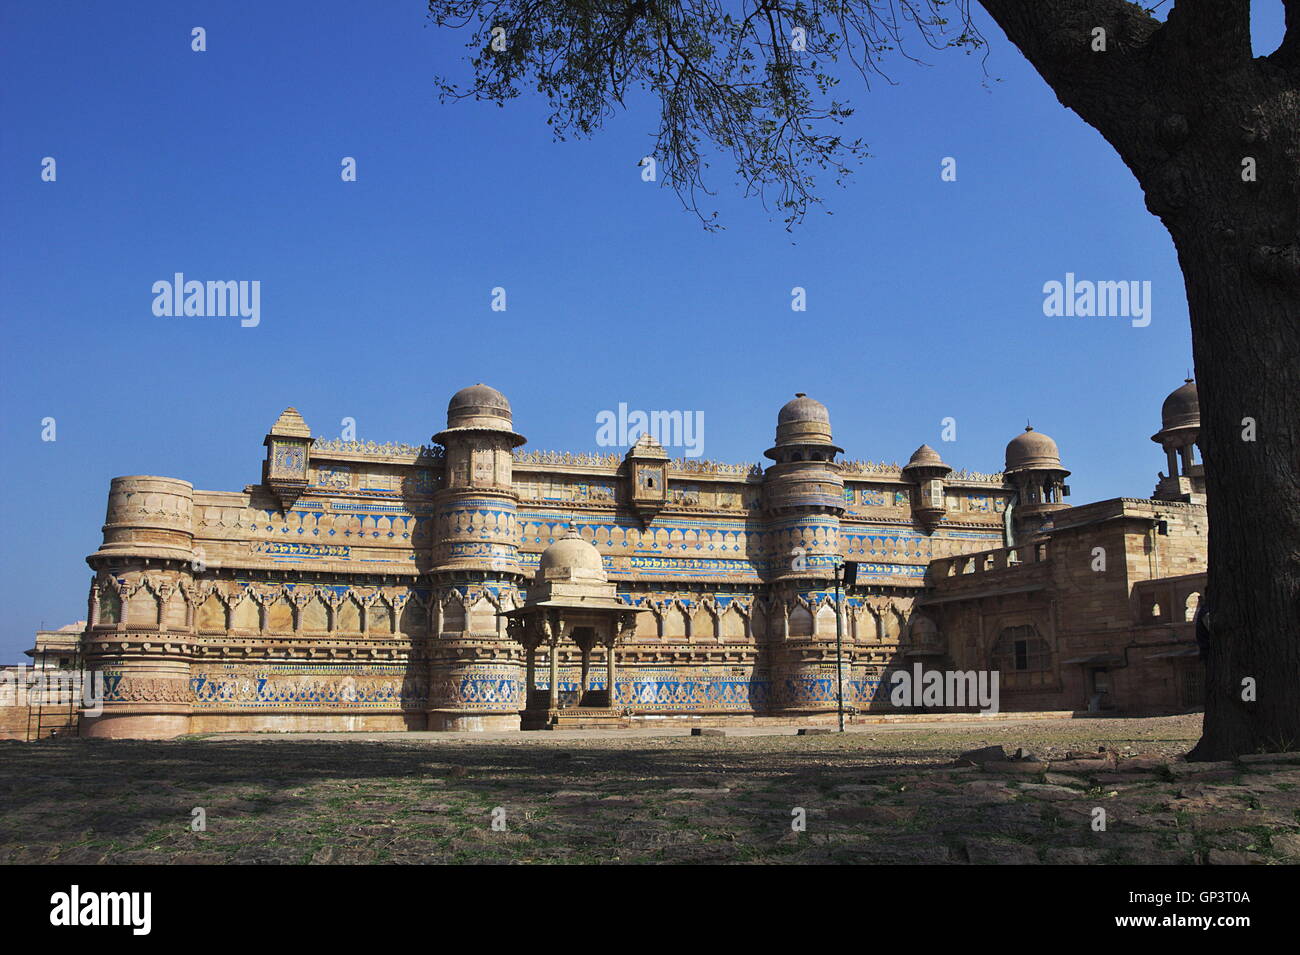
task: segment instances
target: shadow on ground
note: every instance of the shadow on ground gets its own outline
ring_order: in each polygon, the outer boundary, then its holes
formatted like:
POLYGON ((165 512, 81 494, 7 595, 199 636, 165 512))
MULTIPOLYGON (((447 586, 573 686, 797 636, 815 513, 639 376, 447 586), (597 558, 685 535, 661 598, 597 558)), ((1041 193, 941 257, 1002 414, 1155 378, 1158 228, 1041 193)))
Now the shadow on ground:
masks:
MULTIPOLYGON (((1260 861, 1280 861, 1298 828, 1300 767, 1275 767, 1268 777, 1220 767, 1220 775, 1185 785, 1157 771, 1053 778, 1049 769, 1020 777, 952 765, 953 755, 997 734, 973 733, 758 737, 487 741, 193 740, 159 742, 79 740, 0 744, 0 861, 52 863, 629 862, 1200 862, 1215 853, 1255 853, 1260 861), (1104 833, 1093 826, 1097 806, 1112 817, 1104 833), (1197 822, 1213 817, 1231 824, 1212 828, 1197 822)), ((1071 724, 1038 731, 1031 743, 1048 758, 1060 758, 1068 747, 1107 745, 1171 757, 1186 750, 1195 727, 1168 722, 1153 726, 1071 724)))

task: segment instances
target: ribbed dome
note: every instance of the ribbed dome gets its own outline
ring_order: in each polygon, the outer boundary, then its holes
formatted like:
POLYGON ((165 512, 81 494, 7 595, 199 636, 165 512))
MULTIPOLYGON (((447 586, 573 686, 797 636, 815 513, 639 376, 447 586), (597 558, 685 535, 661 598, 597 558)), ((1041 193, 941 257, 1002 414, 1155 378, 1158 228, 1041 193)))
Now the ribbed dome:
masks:
POLYGON ((1192 379, 1186 379, 1185 383, 1169 395, 1162 404, 1161 415, 1163 429, 1167 430, 1176 428, 1200 426, 1198 388, 1192 379))
MULTIPOLYGON (((806 444, 819 445, 835 451, 841 450, 833 445, 829 412, 822 403, 798 392, 795 397, 779 410, 776 431, 776 446, 806 444)), ((768 456, 773 457, 775 448, 768 452, 768 456)))
POLYGON ((458 390, 453 396, 448 404, 448 427, 467 427, 482 426, 478 420, 485 418, 502 420, 509 429, 512 419, 510 403, 500 391, 481 383, 458 390))
POLYGON ((803 393, 797 393, 795 398, 785 404, 780 410, 778 417, 778 426, 798 422, 820 422, 829 426, 830 422, 829 413, 826 407, 820 402, 807 396, 803 393))
POLYGON ((929 446, 923 443, 912 455, 905 468, 918 467, 946 467, 939 454, 929 446))
POLYGON ((1042 433, 1034 431, 1031 426, 1026 426, 1025 432, 1015 438, 1007 445, 1005 459, 1005 470, 1009 472, 1027 469, 1061 469, 1059 449, 1053 439, 1042 433))
POLYGON ((481 382, 460 390, 453 395, 448 405, 446 429, 433 436, 435 442, 446 445, 450 441, 479 440, 475 432, 496 432, 507 439, 514 448, 524 444, 526 439, 513 431, 511 405, 501 392, 481 382))
POLYGON ((606 581, 602 557, 596 548, 575 532, 571 532, 564 537, 552 544, 542 553, 537 573, 537 581, 560 578, 606 581))

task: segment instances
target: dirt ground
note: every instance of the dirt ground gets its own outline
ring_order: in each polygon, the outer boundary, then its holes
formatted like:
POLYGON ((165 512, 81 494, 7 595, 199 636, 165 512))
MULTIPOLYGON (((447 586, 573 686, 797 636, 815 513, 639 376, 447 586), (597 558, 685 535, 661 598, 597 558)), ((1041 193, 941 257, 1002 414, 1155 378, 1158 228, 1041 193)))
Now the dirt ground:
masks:
POLYGON ((1030 864, 1119 863, 1194 864, 1300 862, 1300 753, 1248 758, 1234 763, 1188 764, 1179 759, 1199 734, 1199 715, 1146 719, 1007 721, 999 724, 859 727, 844 735, 762 735, 752 732, 702 737, 595 732, 562 738, 545 733, 484 737, 225 737, 158 742, 87 740, 0 743, 0 863, 959 863, 1030 864), (1029 751, 1021 760, 954 763, 959 753, 990 745, 1029 751))

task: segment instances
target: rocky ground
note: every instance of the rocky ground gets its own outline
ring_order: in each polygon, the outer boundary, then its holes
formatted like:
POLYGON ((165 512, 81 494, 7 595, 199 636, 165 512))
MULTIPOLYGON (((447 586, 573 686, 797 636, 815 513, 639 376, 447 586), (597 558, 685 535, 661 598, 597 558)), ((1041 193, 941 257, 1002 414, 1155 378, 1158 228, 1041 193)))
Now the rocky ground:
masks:
POLYGON ((1137 720, 1059 720, 971 726, 862 728, 844 735, 619 736, 597 733, 578 739, 553 739, 542 733, 507 738, 356 741, 343 736, 292 741, 266 737, 158 742, 75 740, 0 744, 0 862, 13 863, 611 863, 1116 863, 1219 864, 1300 862, 1300 754, 1250 758, 1235 763, 1189 764, 1179 759, 1199 734, 1199 716, 1137 720), (1004 760, 996 749, 958 759, 963 752, 1000 746, 1025 758, 1004 760), (207 828, 194 832, 195 810, 201 810, 207 828))

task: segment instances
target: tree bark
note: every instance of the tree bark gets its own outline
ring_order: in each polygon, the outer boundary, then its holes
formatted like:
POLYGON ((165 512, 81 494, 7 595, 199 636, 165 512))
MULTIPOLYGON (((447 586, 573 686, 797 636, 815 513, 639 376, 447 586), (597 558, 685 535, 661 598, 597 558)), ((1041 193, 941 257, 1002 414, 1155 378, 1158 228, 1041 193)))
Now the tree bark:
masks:
POLYGON ((1206 710, 1202 738, 1188 758, 1223 759, 1249 752, 1300 749, 1300 0, 1286 0, 1287 26, 1284 43, 1269 57, 1251 58, 1247 0, 1180 0, 1163 24, 1127 0, 983 0, 983 6, 1066 104, 1103 135, 1135 174, 1151 211, 1163 220, 1174 241, 1186 286, 1201 413, 1201 434, 1209 519, 1209 580, 1204 602, 1209 614, 1210 640, 1206 658, 1206 710), (1105 29, 1106 51, 1092 48, 1097 27, 1105 29))
POLYGON ((1292 751, 1300 749, 1300 488, 1296 467, 1300 457, 1300 310, 1295 294, 1226 260, 1220 245, 1191 237, 1177 241, 1191 315, 1201 409, 1201 442, 1206 470, 1209 520, 1209 582, 1205 595, 1210 637, 1206 655, 1206 703, 1203 736, 1189 758, 1223 759, 1255 751, 1292 751))

